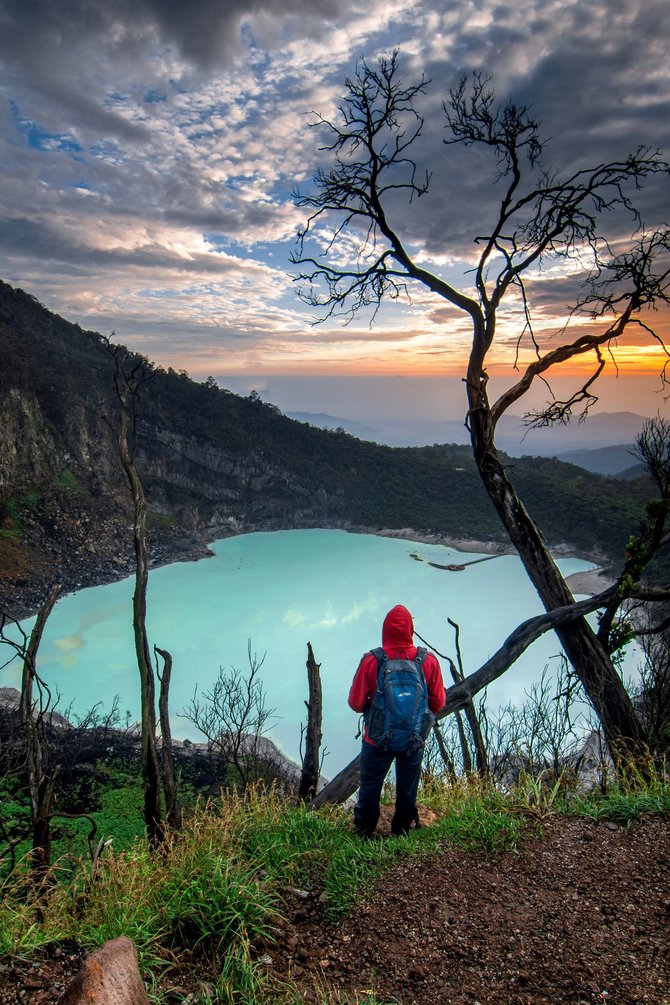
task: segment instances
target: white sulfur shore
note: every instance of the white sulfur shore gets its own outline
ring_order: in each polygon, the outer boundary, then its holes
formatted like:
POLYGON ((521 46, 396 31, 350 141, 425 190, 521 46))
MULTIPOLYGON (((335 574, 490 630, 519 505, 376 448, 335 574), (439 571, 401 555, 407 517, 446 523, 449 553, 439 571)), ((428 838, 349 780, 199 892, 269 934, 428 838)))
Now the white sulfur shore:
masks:
MULTIPOLYGON (((409 527, 399 530, 388 529, 372 532, 383 536, 427 543, 441 544, 464 553, 479 553, 493 556, 500 555, 513 555, 517 554, 512 546, 503 542, 481 541, 470 539, 451 538, 438 534, 431 535, 418 533, 409 527)), ((575 573, 565 579, 573 595, 596 595, 616 581, 609 571, 599 566, 594 569, 575 573)), ((574 555, 575 549, 565 545, 552 550, 553 554, 574 555)), ((579 556, 589 561, 597 561, 589 556, 579 556)))
POLYGON ((596 569, 575 573, 567 577, 566 582, 572 593, 578 595, 594 595, 600 593, 615 582, 615 579, 604 570, 597 567, 596 569))

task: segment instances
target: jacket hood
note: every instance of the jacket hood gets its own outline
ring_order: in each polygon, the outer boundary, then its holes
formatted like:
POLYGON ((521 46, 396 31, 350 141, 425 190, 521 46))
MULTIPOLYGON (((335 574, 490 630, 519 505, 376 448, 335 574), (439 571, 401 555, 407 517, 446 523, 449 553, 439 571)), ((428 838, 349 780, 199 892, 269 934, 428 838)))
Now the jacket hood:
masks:
POLYGON ((401 605, 397 605, 386 615, 382 630, 382 647, 402 649, 413 645, 414 626, 412 617, 407 608, 401 605))

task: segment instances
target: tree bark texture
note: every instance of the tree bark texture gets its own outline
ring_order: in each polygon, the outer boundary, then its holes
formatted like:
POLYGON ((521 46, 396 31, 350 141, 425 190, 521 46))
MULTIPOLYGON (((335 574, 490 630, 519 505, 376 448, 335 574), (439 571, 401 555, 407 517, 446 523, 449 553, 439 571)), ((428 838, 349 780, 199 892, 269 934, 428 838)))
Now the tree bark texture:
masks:
POLYGON ((304 800, 312 799, 316 793, 320 772, 320 753, 322 737, 322 689, 320 675, 320 664, 316 663, 311 644, 307 642, 308 656, 306 665, 308 678, 308 699, 305 703, 307 708, 307 725, 305 733, 305 746, 299 790, 299 799, 304 800))
POLYGON ((450 781, 455 782, 457 777, 455 767, 446 747, 439 724, 436 722, 433 727, 434 732, 439 751, 450 781))
POLYGON ((343 803, 356 792, 360 784, 360 753, 328 783, 314 798, 309 804, 309 809, 317 809, 326 804, 339 804, 343 803))
MULTIPOLYGON (((464 705, 464 713, 467 719, 473 741, 478 774, 484 778, 488 773, 488 757, 484 740, 473 700, 471 699, 464 705)), ((458 624, 451 619, 447 619, 455 633, 455 642, 457 658, 457 666, 452 659, 448 659, 452 676, 454 683, 461 683, 465 677, 460 642, 460 629, 458 624)), ((472 770, 472 763, 468 745, 464 736, 465 732, 459 715, 456 713, 459 736, 464 753, 464 769, 467 773, 472 770), (467 759, 465 756, 467 750, 467 759)))

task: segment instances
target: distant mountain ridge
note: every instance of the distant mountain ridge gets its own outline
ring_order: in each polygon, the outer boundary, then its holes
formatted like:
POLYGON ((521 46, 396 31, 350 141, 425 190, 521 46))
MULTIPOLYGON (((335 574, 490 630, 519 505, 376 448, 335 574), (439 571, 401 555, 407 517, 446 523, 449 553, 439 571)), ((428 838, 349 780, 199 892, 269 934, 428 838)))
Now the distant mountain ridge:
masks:
POLYGON ((558 455, 559 459, 567 463, 576 464, 590 471, 612 477, 622 477, 626 478, 639 476, 644 473, 644 465, 635 458, 633 443, 596 448, 591 450, 576 450, 558 455))
MULTIPOLYGON (((633 464, 632 458, 619 466, 619 457, 614 461, 615 453, 611 455, 612 464, 600 465, 595 456, 591 466, 587 454, 608 448, 621 451, 630 450, 645 421, 645 417, 636 413, 622 412, 591 414, 586 421, 540 429, 528 429, 519 415, 504 415, 499 424, 497 440, 499 447, 512 456, 554 456, 572 463, 580 464, 590 470, 610 475, 633 464)), ((462 420, 377 419, 366 423, 325 413, 286 411, 288 417, 326 429, 342 428, 351 435, 389 446, 425 446, 440 443, 469 444, 469 435, 462 420)))
MULTIPOLYGON (((242 397, 145 362, 152 376, 141 392, 138 425, 137 460, 149 506, 150 553, 154 562, 201 556, 212 539, 251 530, 321 526, 371 530, 411 528, 422 535, 506 542, 497 517, 482 487, 468 446, 448 445, 397 450, 294 421, 252 395, 242 397)), ((130 501, 118 460, 114 434, 117 410, 111 359, 103 338, 51 313, 28 294, 0 282, 0 605, 12 610, 34 609, 55 577, 68 588, 120 577, 131 569, 130 501)), ((521 494, 551 544, 563 544, 584 553, 618 556, 641 515, 649 487, 639 482, 617 484, 551 459, 514 460, 515 478, 521 494)), ((128 351, 129 367, 143 359, 128 351)))

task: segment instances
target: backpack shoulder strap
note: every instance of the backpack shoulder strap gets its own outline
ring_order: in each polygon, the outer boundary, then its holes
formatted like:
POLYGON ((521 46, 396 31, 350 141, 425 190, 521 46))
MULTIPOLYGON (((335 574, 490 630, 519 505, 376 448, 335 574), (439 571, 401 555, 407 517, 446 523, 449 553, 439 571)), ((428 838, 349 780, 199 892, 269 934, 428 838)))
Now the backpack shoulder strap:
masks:
POLYGON ((382 647, 377 647, 369 652, 377 659, 377 690, 379 694, 383 689, 384 671, 384 665, 388 660, 388 656, 382 647))
POLYGON ((427 649, 424 647, 417 647, 417 651, 413 661, 417 662, 421 666, 427 654, 427 649))

